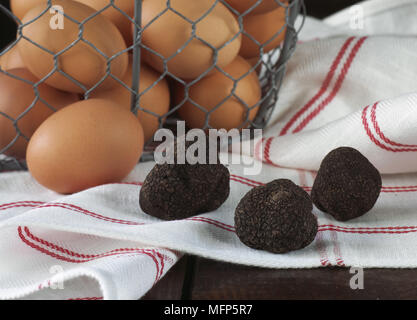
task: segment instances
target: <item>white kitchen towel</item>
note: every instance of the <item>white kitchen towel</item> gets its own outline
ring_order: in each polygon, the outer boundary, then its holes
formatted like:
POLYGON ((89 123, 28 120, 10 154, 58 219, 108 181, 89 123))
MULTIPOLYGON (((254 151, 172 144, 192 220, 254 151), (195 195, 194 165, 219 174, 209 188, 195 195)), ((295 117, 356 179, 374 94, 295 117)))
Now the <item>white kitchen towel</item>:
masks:
POLYGON ((388 267, 398 268, 417 267, 417 37, 408 30, 417 30, 416 1, 394 1, 374 0, 361 3, 365 30, 350 30, 352 11, 346 10, 323 21, 308 19, 296 52, 288 67, 279 102, 263 138, 257 141, 253 156, 263 163, 261 174, 254 176, 246 176, 242 165, 231 165, 231 194, 225 204, 216 211, 179 221, 161 221, 143 213, 139 206, 139 192, 142 183, 154 163, 139 164, 123 183, 100 186, 74 195, 62 196, 47 190, 36 183, 27 172, 0 173, 0 298, 53 299, 137 299, 144 295, 176 262, 184 252, 235 263, 277 268, 306 268, 327 266, 388 267), (382 193, 376 205, 368 214, 349 222, 339 222, 315 208, 314 212, 319 222, 319 232, 314 242, 305 249, 285 254, 273 254, 248 248, 241 243, 234 232, 234 210, 239 200, 252 188, 278 178, 289 178, 310 192, 320 161, 329 150, 342 145, 352 146, 360 150, 384 173, 382 193))

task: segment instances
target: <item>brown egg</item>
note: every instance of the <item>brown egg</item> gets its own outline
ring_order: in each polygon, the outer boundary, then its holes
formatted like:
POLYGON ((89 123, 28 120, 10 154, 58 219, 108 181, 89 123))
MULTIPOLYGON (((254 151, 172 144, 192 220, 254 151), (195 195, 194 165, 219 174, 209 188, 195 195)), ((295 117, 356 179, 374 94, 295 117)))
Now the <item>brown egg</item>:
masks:
MULTIPOLYGON (((257 5, 258 0, 224 0, 229 4, 236 10, 241 13, 243 13, 250 9, 251 9, 249 15, 266 13, 267 12, 275 9, 279 7, 280 5, 277 0, 263 0, 255 7, 256 3, 257 5)), ((284 4, 284 0, 280 0, 280 2, 284 4)))
MULTIPOLYGON (((146 142, 152 139, 154 134, 159 127, 159 120, 156 115, 162 116, 169 111, 170 101, 170 93, 167 81, 164 77, 161 81, 159 76, 161 75, 146 65, 142 64, 140 72, 140 79, 139 92, 142 93, 146 90, 150 89, 140 97, 140 107, 155 114, 151 114, 144 111, 138 111, 138 117, 142 125, 146 142), (159 81, 155 86, 153 85, 158 79, 159 81)), ((131 108, 131 92, 117 82, 113 89, 105 91, 93 92, 90 97, 110 100, 122 106, 128 110, 131 108)), ((122 80, 127 87, 131 88, 132 84, 132 61, 130 60, 129 66, 125 76, 122 80)))
POLYGON ((89 6, 93 8, 98 11, 102 10, 103 8, 108 7, 100 13, 106 17, 113 22, 122 34, 127 45, 129 46, 133 44, 132 36, 133 38, 132 29, 132 22, 125 16, 127 15, 130 17, 134 17, 134 0, 114 0, 114 6, 109 6, 110 2, 109 0, 75 0, 89 6), (125 14, 119 11, 120 8, 125 14), (114 7, 116 5, 117 9, 114 7))
POLYGON ((72 104, 49 117, 37 130, 30 141, 27 152, 27 162, 30 173, 43 186, 59 193, 66 194, 78 192, 99 185, 119 182, 128 175, 138 162, 143 150, 143 131, 139 121, 132 113, 109 101, 98 99, 91 99, 72 104))
POLYGON ((9 50, 0 57, 0 65, 3 69, 4 70, 8 70, 20 68, 24 68, 25 66, 23 61, 20 55, 16 45, 9 50))
MULTIPOLYGON (((235 90, 235 94, 239 99, 234 96, 229 97, 233 90, 234 81, 227 76, 218 71, 213 74, 206 77, 190 87, 189 94, 190 99, 208 111, 212 110, 221 103, 221 106, 210 114, 208 123, 212 128, 229 130, 235 128, 242 128, 248 126, 247 119, 253 120, 257 113, 258 107, 257 105, 261 98, 261 87, 255 70, 245 76, 251 68, 248 62, 238 56, 233 62, 223 69, 227 73, 235 79, 239 79, 235 90), (254 108, 249 111, 245 105, 240 100, 245 102, 249 108, 254 108), (227 101, 223 102, 227 97, 227 101)), ((189 127, 194 128, 201 128, 205 126, 206 114, 188 100, 179 110, 179 114, 186 122, 189 127)), ((184 87, 178 86, 176 92, 176 104, 180 103, 184 97, 184 87)))
MULTIPOLYGON (((234 60, 239 51, 241 43, 241 37, 238 23, 231 12, 220 1, 215 5, 216 0, 201 0, 197 1, 183 0, 170 0, 171 8, 190 20, 195 21, 201 19, 196 25, 196 34, 201 40, 194 38, 190 41, 192 37, 192 25, 170 9, 150 24, 149 23, 163 11, 167 9, 167 0, 162 0, 143 1, 142 16, 142 24, 145 28, 143 34, 143 44, 150 48, 166 59, 171 58, 167 64, 169 72, 178 77, 185 79, 194 79, 203 73, 213 65, 214 51, 210 46, 219 49, 217 63, 218 67, 224 67, 234 60), (185 48, 173 58, 174 54, 183 47, 185 48)), ((164 65, 160 57, 143 49, 144 60, 160 72, 164 72, 164 65)))
MULTIPOLYGON (((18 137, 12 119, 17 120, 17 127, 26 138, 30 138, 36 130, 54 111, 47 106, 44 102, 38 99, 31 109, 26 114, 25 112, 35 100, 36 96, 32 85, 20 80, 15 79, 0 72, 0 152, 17 138, 13 145, 4 154, 18 158, 24 158, 27 146, 27 141, 23 136, 18 137)), ((66 93, 55 89, 45 84, 42 84, 38 86, 40 97, 55 109, 60 109, 79 100, 77 94, 66 93)), ((13 69, 8 71, 10 73, 33 83, 39 82, 27 69, 13 69)))
POLYGON ((263 52, 266 53, 273 49, 278 47, 285 38, 286 30, 286 15, 285 8, 281 7, 273 11, 268 12, 264 14, 254 15, 247 16, 243 18, 243 24, 245 32, 258 41, 260 45, 254 42, 251 38, 244 34, 242 38, 242 46, 239 54, 245 58, 249 58, 258 57, 260 53, 260 47, 263 46, 263 52))
POLYGON ((10 6, 11 10, 14 14, 16 16, 21 20, 22 20, 24 16, 29 10, 38 5, 47 3, 47 0, 10 0, 10 6))
POLYGON ((261 71, 263 64, 264 63, 260 62, 261 58, 258 56, 256 57, 244 59, 253 67, 257 66, 256 67, 256 72, 259 74, 261 71))
MULTIPOLYGON (((132 43, 132 36, 131 21, 126 16, 113 6, 110 6, 110 0, 74 0, 76 1, 85 4, 98 11, 103 9, 104 7, 109 6, 101 14, 106 17, 116 25, 124 37, 126 43, 130 46, 132 43)), ((46 4, 48 0, 10 0, 11 11, 21 20, 28 11, 34 7, 41 4, 46 4)), ((134 17, 134 0, 115 0, 114 5, 125 13, 130 17, 134 17)))
MULTIPOLYGON (((89 89, 97 84, 106 74, 107 60, 102 54, 108 57, 112 57, 126 48, 123 38, 117 28, 106 18, 100 14, 84 23, 83 34, 83 39, 88 41, 100 50, 101 54, 86 42, 80 41, 70 48, 68 47, 79 38, 79 25, 66 18, 62 17, 60 13, 51 13, 47 10, 42 16, 22 29, 23 35, 55 54, 60 53, 57 60, 59 69, 89 89), (60 22, 60 17, 64 24, 56 29, 51 28, 50 24, 56 27, 55 22, 60 22), (61 53, 65 48, 69 49, 61 53)), ((26 66, 37 77, 42 79, 54 70, 54 56, 23 38, 18 43, 19 52, 26 66)), ((51 4, 61 6, 65 14, 78 21, 82 21, 95 14, 95 10, 78 2, 67 0, 53 0, 51 4)), ((83 93, 83 89, 56 70, 46 81, 47 84, 59 89, 72 92, 83 93)), ((118 78, 123 77, 127 69, 128 59, 127 52, 111 61, 111 73, 118 78)), ((23 23, 27 23, 41 14, 45 9, 45 4, 32 8, 23 19, 23 23)), ((101 85, 103 89, 109 88, 113 82, 109 78, 101 85)))

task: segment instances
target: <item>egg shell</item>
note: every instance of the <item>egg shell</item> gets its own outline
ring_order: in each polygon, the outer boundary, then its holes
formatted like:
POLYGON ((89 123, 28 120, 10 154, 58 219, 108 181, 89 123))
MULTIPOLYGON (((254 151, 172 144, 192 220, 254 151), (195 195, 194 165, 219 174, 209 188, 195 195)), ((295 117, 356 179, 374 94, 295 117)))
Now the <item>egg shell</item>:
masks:
POLYGON ((263 46, 263 53, 267 53, 280 45, 285 38, 286 32, 286 11, 284 7, 282 7, 264 14, 245 16, 243 19, 243 26, 246 33, 256 40, 259 44, 253 41, 250 37, 243 33, 242 44, 239 54, 246 58, 252 58, 260 56, 260 47, 263 46))
MULTIPOLYGON (((54 111, 47 106, 44 102, 38 99, 31 109, 26 113, 26 111, 36 99, 34 88, 29 84, 21 80, 18 80, 3 73, 0 73, 0 150, 8 146, 18 136, 12 120, 6 117, 5 115, 15 120, 21 117, 17 122, 18 129, 29 139, 35 131, 54 111)), ((76 94, 63 92, 55 89, 45 84, 40 84, 38 87, 40 98, 47 102, 49 105, 58 110, 79 100, 76 94)), ((20 136, 14 143, 4 154, 18 158, 24 158, 26 153, 27 141, 24 137, 20 136)), ((18 77, 34 83, 39 81, 26 69, 12 69, 7 71, 18 77)))
POLYGON ((10 0, 10 7, 12 12, 15 16, 21 20, 22 20, 24 16, 29 10, 38 5, 45 4, 47 3, 47 0, 10 0))
MULTIPOLYGON (((126 44, 131 45, 133 36, 131 26, 131 21, 122 13, 117 9, 112 6, 105 9, 101 14, 110 20, 117 27, 124 37, 126 44)), ((41 4, 46 4, 47 0, 10 0, 10 6, 13 13, 21 20, 28 11, 34 7, 41 4)), ((115 0, 114 5, 125 13, 130 17, 134 17, 134 0, 115 0)), ((84 4, 98 11, 110 5, 110 0, 76 0, 76 1, 84 4)))
POLYGON ((72 104, 49 117, 37 130, 30 141, 27 152, 27 162, 30 173, 43 186, 59 193, 70 194, 103 184, 119 182, 129 174, 139 160, 143 149, 143 131, 139 121, 132 113, 109 101, 98 99, 91 99, 72 104))
MULTIPOLYGON (((244 13, 248 10, 250 10, 249 14, 247 15, 252 15, 265 13, 273 10, 279 7, 280 7, 280 5, 277 0, 263 0, 257 5, 258 0, 224 0, 229 4, 236 10, 240 13, 244 13)), ((282 0, 279 1, 285 6, 285 2, 282 0)))
POLYGON ((129 46, 133 44, 132 23, 126 15, 130 17, 134 17, 134 0, 114 0, 114 6, 109 6, 111 1, 107 0, 75 0, 93 8, 98 11, 100 11, 102 15, 109 19, 119 30, 122 34, 127 45, 129 46), (120 8, 125 14, 119 11, 120 8), (104 11, 101 11, 105 7, 104 11), (114 8, 117 7, 118 9, 114 8))
MULTIPOLYGON (((214 64, 214 51, 210 46, 219 49, 217 63, 218 67, 224 67, 233 61, 239 52, 241 41, 239 25, 231 12, 219 1, 216 5, 216 0, 201 0, 197 1, 181 0, 170 0, 171 8, 192 21, 199 21, 196 26, 196 34, 201 40, 192 37, 192 25, 172 10, 167 10, 167 4, 166 0, 143 1, 142 14, 142 25, 144 29, 142 39, 144 45, 150 48, 166 59, 171 58, 168 63, 168 71, 179 78, 188 79, 193 79, 201 75, 214 64), (163 10, 166 10, 162 15, 156 18, 163 10), (181 49, 181 53, 176 53, 181 49)), ((143 57, 145 61, 160 72, 164 72, 163 59, 147 50, 143 50, 143 57)))
POLYGON ((261 58, 260 56, 256 56, 258 57, 248 58, 244 59, 253 67, 256 67, 256 71, 258 74, 259 75, 261 71, 263 64, 264 63, 260 62, 261 58))
MULTIPOLYGON (((241 79, 237 82, 235 93, 238 98, 234 96, 230 96, 233 91, 234 81, 230 78, 219 71, 202 79, 190 87, 189 92, 189 98, 179 110, 180 117, 186 121, 187 125, 191 128, 204 128, 206 119, 206 113, 191 103, 190 99, 201 107, 208 111, 212 110, 222 102, 221 106, 210 114, 208 123, 212 128, 229 130, 235 128, 242 128, 248 126, 247 118, 252 121, 255 117, 259 108, 258 104, 261 98, 261 89, 258 77, 255 70, 249 73, 251 68, 250 64, 239 55, 233 62, 222 69, 234 79, 241 79), (250 111, 239 99, 243 100, 251 109, 250 111)), ((183 102, 185 89, 182 85, 177 85, 176 92, 176 104, 183 102)))
MULTIPOLYGON (((168 83, 165 78, 160 79, 160 74, 145 64, 142 64, 140 71, 139 92, 142 93, 146 90, 149 90, 140 97, 139 106, 149 112, 138 110, 138 118, 142 125, 146 142, 152 139, 154 134, 160 125, 159 120, 157 115, 162 116, 166 114, 169 110, 170 102, 170 93, 168 83), (153 84, 157 81, 159 81, 154 87, 153 84), (155 114, 148 113, 150 112, 155 114)), ((122 84, 118 83, 111 90, 103 91, 95 91, 91 94, 91 98, 97 98, 106 99, 114 102, 128 110, 131 108, 131 91, 127 89, 122 84)), ((128 70, 122 81, 129 89, 132 85, 132 59, 130 59, 128 70)))
POLYGON ((20 68, 25 68, 25 66, 16 45, 15 45, 6 52, 0 57, 0 66, 1 66, 3 70, 8 70, 20 68))
MULTIPOLYGON (((127 48, 122 36, 116 27, 106 18, 99 14, 84 23, 83 34, 83 39, 88 41, 98 48, 102 54, 84 41, 79 41, 73 46, 59 55, 57 60, 59 69, 73 78, 89 89, 94 86, 106 76, 107 60, 105 56, 110 58, 127 48)), ((23 35, 55 54, 59 53, 68 47, 79 38, 79 25, 57 13, 44 12, 46 7, 43 3, 31 9, 23 18, 23 23, 27 23, 42 14, 36 21, 25 26, 22 30, 23 35), (63 17, 64 26, 55 30, 51 28, 50 22, 63 17)), ((41 80, 54 70, 54 56, 23 38, 18 43, 19 52, 27 68, 41 80)), ((97 13, 94 9, 81 3, 69 0, 53 0, 51 4, 61 6, 65 14, 78 21, 82 21, 97 13)), ((85 92, 82 88, 56 70, 52 75, 47 78, 46 83, 61 90, 79 93, 85 92)), ((118 78, 122 78, 127 70, 128 56, 125 52, 111 61, 111 73, 118 78)), ((108 77, 102 85, 103 89, 109 88, 113 83, 108 77)))

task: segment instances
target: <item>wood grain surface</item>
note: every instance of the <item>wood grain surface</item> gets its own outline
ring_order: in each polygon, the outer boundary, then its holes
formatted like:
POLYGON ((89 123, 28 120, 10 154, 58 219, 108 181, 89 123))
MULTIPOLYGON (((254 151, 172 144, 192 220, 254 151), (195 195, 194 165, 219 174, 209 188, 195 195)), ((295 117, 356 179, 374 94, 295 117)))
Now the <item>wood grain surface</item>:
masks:
POLYGON ((302 300, 306 299, 319 300, 364 300, 378 300, 417 299, 417 269, 363 269, 363 289, 351 289, 351 280, 357 273, 350 273, 350 269, 346 268, 290 269, 268 269, 231 264, 200 258, 187 257, 176 266, 146 295, 145 299, 160 299, 221 300, 302 300), (194 265, 189 265, 191 260, 194 265))

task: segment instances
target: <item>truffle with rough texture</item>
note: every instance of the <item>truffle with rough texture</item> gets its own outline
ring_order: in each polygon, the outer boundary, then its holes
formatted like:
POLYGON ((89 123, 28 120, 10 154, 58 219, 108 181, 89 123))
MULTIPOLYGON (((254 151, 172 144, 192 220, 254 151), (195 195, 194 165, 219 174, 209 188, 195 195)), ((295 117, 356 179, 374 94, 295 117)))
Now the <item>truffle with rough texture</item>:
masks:
POLYGON ((332 151, 326 156, 322 162, 313 186, 311 195, 314 203, 318 209, 331 215, 336 219, 340 221, 345 221, 359 217, 371 210, 375 204, 380 194, 382 183, 380 174, 368 159, 355 149, 348 147, 342 147, 332 151))
POLYGON ((257 187, 248 192, 242 199, 236 208, 235 217, 235 226, 237 235, 244 244, 252 248, 268 251, 274 253, 284 253, 304 248, 310 244, 315 238, 318 228, 317 219, 312 213, 313 206, 309 195, 301 188, 289 180, 283 179, 270 182, 264 186, 257 187))
POLYGON ((230 191, 230 174, 228 169, 224 165, 220 164, 213 165, 207 164, 197 164, 193 165, 187 164, 157 164, 151 171, 146 178, 140 193, 140 206, 144 212, 155 217, 166 220, 175 220, 184 219, 196 215, 216 210, 225 202, 229 195, 230 191))

